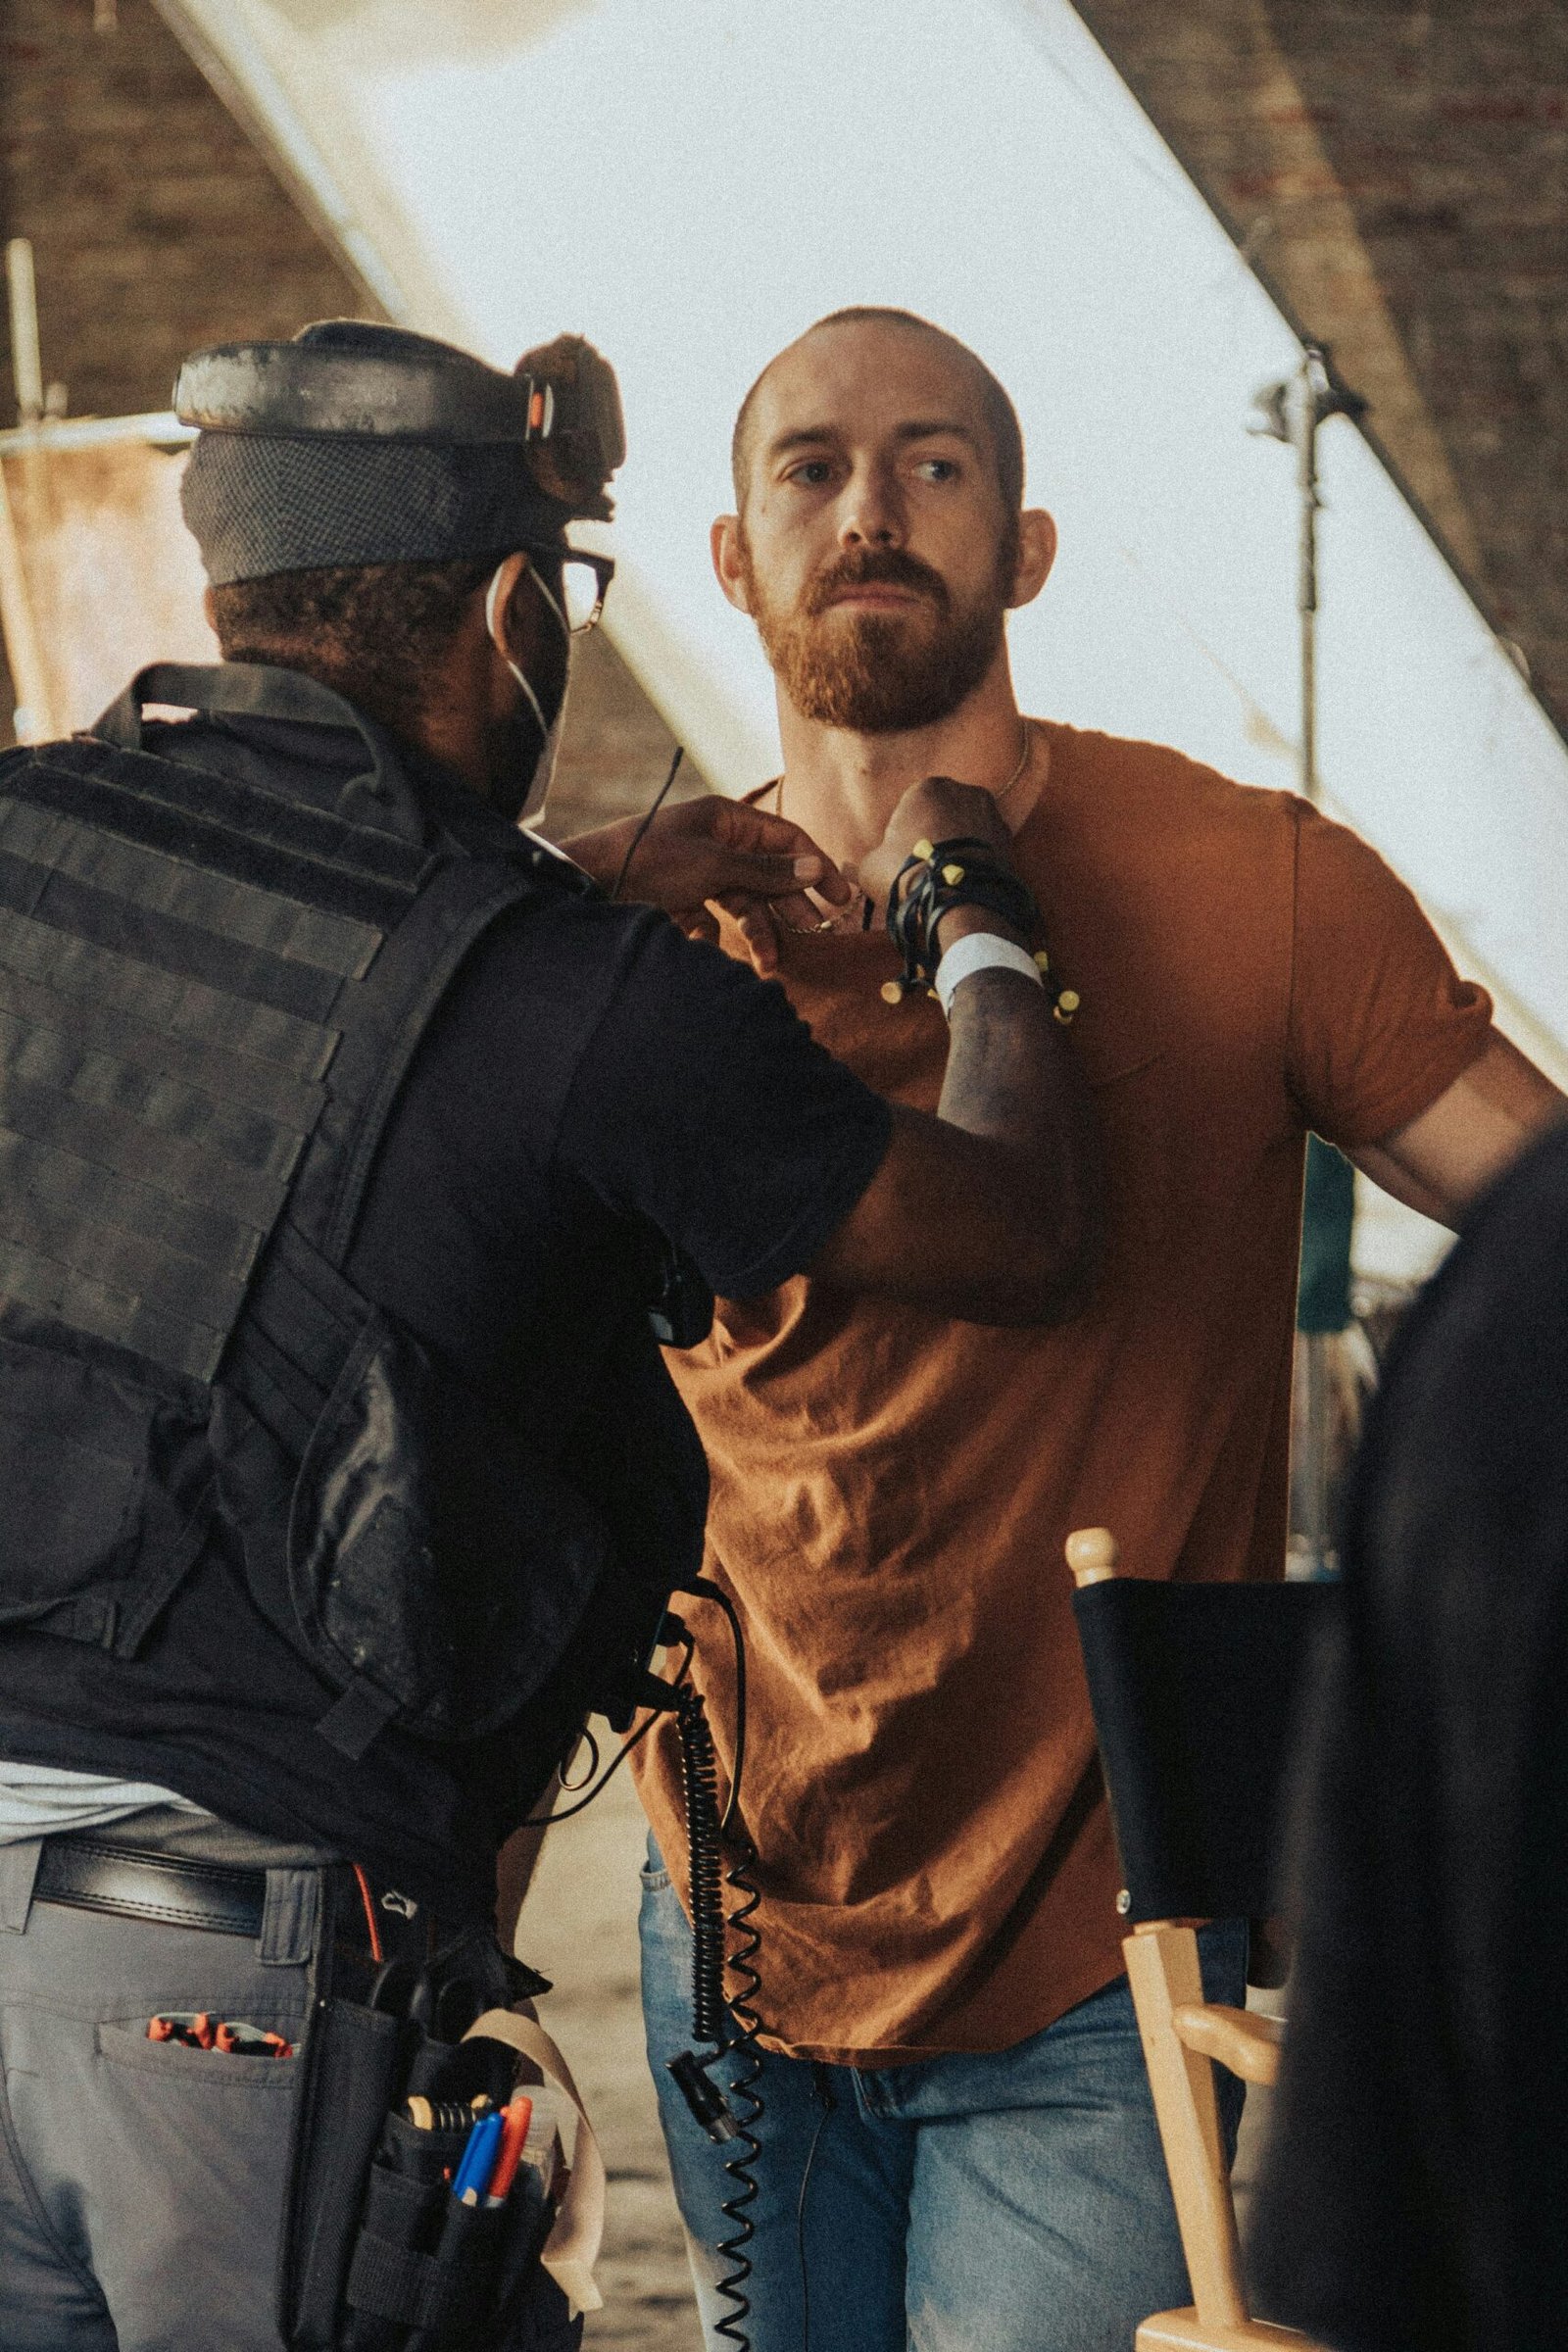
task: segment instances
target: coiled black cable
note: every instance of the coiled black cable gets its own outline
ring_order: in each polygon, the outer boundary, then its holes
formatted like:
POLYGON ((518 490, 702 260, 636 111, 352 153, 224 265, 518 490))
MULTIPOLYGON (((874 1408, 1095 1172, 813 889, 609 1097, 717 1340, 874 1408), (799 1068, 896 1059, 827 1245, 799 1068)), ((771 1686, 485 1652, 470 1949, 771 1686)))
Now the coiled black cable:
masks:
POLYGON ((731 2266, 714 2290, 731 2305, 713 2331, 740 2352, 750 2352, 745 2324, 752 2312, 746 2289, 753 2268, 748 2250, 756 2230, 750 2211, 760 2190, 752 2169, 761 2150, 753 2128, 765 2111, 759 2085, 763 2066, 756 2038, 762 2025, 754 2003, 761 1983, 755 1963, 761 1939, 753 1918, 761 1897, 750 1873, 759 1856, 740 1813, 745 1751, 746 1675, 744 1638, 735 1606, 723 1589, 705 1577, 693 1578, 682 1590, 714 1602, 726 1616, 734 1644, 737 1729, 732 1780, 722 1817, 717 1808, 717 1770, 711 1735, 700 1697, 692 1690, 680 1722, 687 1806, 694 1936, 694 2025, 697 2038, 716 2044, 712 2058, 701 2062, 705 2071, 723 2057, 740 2060, 727 2084, 727 2128, 734 2149, 724 2165, 735 2188, 719 2207, 732 2231, 715 2249, 731 2266), (727 2002, 728 2017, 741 2031, 726 2037, 726 1950, 728 1975, 735 1986, 727 2002), (725 1920, 722 1888, 739 1898, 725 1920))
POLYGON ((751 2278, 753 2266, 747 2249, 756 2232, 750 2210, 759 2193, 759 2184, 751 2169, 761 2152, 754 2128, 764 2112, 759 2084, 763 2068, 756 2037, 762 2024, 753 2004, 761 1981, 753 1960, 761 1942, 752 1918, 760 1896, 748 1872, 757 1858, 756 1848, 743 1829, 732 1835, 736 1851, 726 1875, 725 1884, 742 1898, 730 1917, 730 1928, 741 1939, 728 1958, 731 1977, 742 1980, 728 2006, 743 2031, 728 2047, 743 2063, 729 2083, 729 2097, 745 2104, 736 2115, 735 2153, 726 2160, 725 2171, 736 2185, 735 2193, 721 2202, 720 2211, 732 2226, 732 2234, 718 2243, 716 2251, 733 2266, 716 2283, 716 2292, 731 2302, 731 2312, 715 2324, 714 2333, 744 2352, 750 2352, 744 2325, 752 2310, 745 2289, 751 2278))
POLYGON ((701 1694, 688 1684, 675 1692, 690 1871, 690 1900, 693 1939, 693 2019, 696 2039, 720 2045, 725 2039, 723 1977, 725 1933, 718 1836, 717 1767, 711 1735, 701 1694))
MULTIPOLYGON (((710 1579, 701 1576, 691 1579, 683 1591, 715 1603, 724 1613, 731 1633, 735 1678, 735 1742, 730 1790, 719 1829, 720 1837, 729 1838, 737 1826, 743 1785, 747 1731, 747 1670, 744 1638, 736 1606, 722 1588, 710 1579)), ((751 1859, 757 1858, 753 1848, 751 1859)))
MULTIPOLYGON (((749 2209, 760 2192, 752 2168, 761 2151, 753 2128, 765 2111, 758 2085, 763 2069, 757 2038, 763 2026, 754 2004, 761 1983, 755 1961, 762 1939, 753 1920, 761 1896, 750 1873, 759 1856, 740 1815, 745 1749, 746 1665, 743 1633, 735 1606, 722 1588, 699 1576, 680 1589, 717 1603, 729 1624, 734 1646, 737 1726, 734 1762, 727 1801, 719 1814, 717 1758, 702 1696, 689 1680, 695 1643, 677 1617, 665 1616, 666 1634, 679 1642, 684 1656, 664 1706, 675 1714, 679 1740, 691 1881, 690 1899, 693 1933, 693 2011, 695 2039, 713 2045, 707 2059, 688 2052, 670 2067, 700 2123, 736 2145, 724 2167, 736 2189, 719 2207, 733 2232, 715 2248, 732 2266, 715 2289, 732 2307, 713 2330, 738 2352, 750 2352, 748 2284, 753 2268, 747 2249, 756 2232, 749 2209), (728 2084, 728 2097, 744 2102, 738 2114, 702 2078, 726 2057, 743 2062, 728 2084), (738 1989, 725 2003, 726 1945, 732 1934, 738 1939, 726 1962, 738 1989), (726 1920, 724 1888, 739 1898, 726 1920)), ((542 1828, 570 1818, 591 1803, 658 1720, 657 1707, 572 1805, 525 1824, 542 1828)))

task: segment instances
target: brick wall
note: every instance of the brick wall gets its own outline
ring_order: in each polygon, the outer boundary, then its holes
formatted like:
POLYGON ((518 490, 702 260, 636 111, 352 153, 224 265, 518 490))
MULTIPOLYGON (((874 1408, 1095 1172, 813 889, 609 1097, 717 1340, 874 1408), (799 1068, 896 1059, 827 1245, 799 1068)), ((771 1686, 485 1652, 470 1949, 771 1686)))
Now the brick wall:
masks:
MULTIPOLYGON (((72 414, 114 414, 165 407, 181 354, 199 345, 248 335, 285 337, 312 317, 377 314, 294 206, 147 0, 118 0, 118 30, 94 32, 94 0, 0 0, 0 230, 34 242, 45 375, 67 384, 72 414)), ((8 349, 0 372, 0 410, 10 419, 15 399, 8 349)))
MULTIPOLYGON (((299 211, 264 158, 219 100, 147 0, 0 0, 0 241, 24 234, 34 245, 45 378, 66 384, 72 415, 133 413, 166 407, 180 357, 207 342, 288 336, 311 318, 380 315, 299 211), (95 14, 117 28, 95 31, 95 14)), ((667 730, 607 641, 595 638, 578 662, 551 825, 571 831, 644 805, 661 781, 673 746, 667 730)), ((17 415, 8 336, 0 336, 0 424, 17 415)), ((11 741, 12 689, 0 662, 0 744, 11 741)), ((675 797, 702 786, 688 769, 675 797)))

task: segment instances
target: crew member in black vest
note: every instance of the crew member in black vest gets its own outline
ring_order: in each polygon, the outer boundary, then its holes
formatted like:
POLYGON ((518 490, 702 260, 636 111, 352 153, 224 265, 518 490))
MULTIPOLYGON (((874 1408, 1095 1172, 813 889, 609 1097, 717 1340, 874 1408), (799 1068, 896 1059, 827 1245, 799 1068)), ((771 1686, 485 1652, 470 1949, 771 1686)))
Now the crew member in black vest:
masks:
POLYGON ((605 489, 622 454, 614 377, 588 345, 564 337, 506 373, 416 334, 337 322, 188 362, 176 403, 200 428, 183 489, 224 663, 144 670, 88 735, 0 758, 0 2338, 9 2352, 276 2352, 280 2341, 402 2346, 419 2294, 429 2342, 552 2342, 546 2302, 504 2327, 443 2302, 431 2255, 365 2274, 356 2311, 300 2297, 337 2201, 354 2221, 363 2189, 321 2163, 322 2134, 351 2134, 357 2092, 323 2019, 420 2013, 430 1955, 466 1950, 470 2007, 522 1984, 487 1936, 498 1846, 529 1813, 590 1706, 630 1707, 668 1592, 700 1570, 706 1472, 656 1345, 700 1336, 712 1291, 743 1298, 805 1271, 905 1307, 1001 1323, 1059 1320, 1083 1298, 1093 1249, 1094 1142, 1068 1041, 1028 960, 986 796, 938 778, 906 795, 879 854, 882 888, 925 837, 970 836, 989 898, 950 892, 941 946, 967 937, 938 1114, 894 1109, 817 1048, 781 994, 698 938, 722 903, 767 961, 770 920, 807 926, 849 886, 794 826, 714 800, 555 851, 519 826, 547 784, 574 623, 595 618, 612 565, 570 547, 568 524, 611 512, 605 489))

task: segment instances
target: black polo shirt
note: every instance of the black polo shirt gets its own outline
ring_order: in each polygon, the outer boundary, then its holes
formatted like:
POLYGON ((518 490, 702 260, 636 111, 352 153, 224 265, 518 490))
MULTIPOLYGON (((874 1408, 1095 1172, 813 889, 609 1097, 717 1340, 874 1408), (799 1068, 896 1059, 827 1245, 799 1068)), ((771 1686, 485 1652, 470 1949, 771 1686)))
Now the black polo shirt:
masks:
MULTIPOLYGON (((803 1271, 864 1190, 887 1149, 888 1106, 813 1042, 782 993, 646 908, 612 905, 597 895, 511 910, 475 946, 422 1040, 385 1136, 348 1269, 351 1281, 524 1428, 549 1458, 571 1458, 589 1485, 608 1381, 629 1346, 645 1349, 659 1412, 683 1416, 641 1321, 649 1223, 687 1252, 716 1293, 745 1298, 803 1271)), ((532 1740, 444 1744, 384 1731, 358 1764, 339 1755, 314 1729, 333 1695, 253 1605, 237 1562, 216 1545, 132 1660, 26 1631, 0 1637, 0 1754, 162 1785, 265 1835, 315 1838, 428 1895, 482 1899, 497 1844, 540 1794, 573 1709, 570 1676, 532 1740)), ((204 718, 147 732, 147 749, 319 800, 364 761, 363 745, 345 729, 204 718)), ((431 819, 477 851, 512 841, 507 823, 452 779, 426 769, 412 776, 431 819)))

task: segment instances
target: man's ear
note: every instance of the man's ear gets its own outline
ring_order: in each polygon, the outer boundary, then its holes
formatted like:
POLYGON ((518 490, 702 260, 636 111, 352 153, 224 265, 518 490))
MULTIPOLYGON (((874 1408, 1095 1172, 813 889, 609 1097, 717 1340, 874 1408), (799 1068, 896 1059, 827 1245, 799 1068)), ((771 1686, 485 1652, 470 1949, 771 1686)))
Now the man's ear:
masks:
POLYGON ((209 583, 203 588, 203 610, 208 625, 216 631, 216 602, 213 586, 209 583))
POLYGON ((494 647, 504 660, 515 658, 516 626, 512 608, 519 584, 529 568, 529 560, 525 552, 516 551, 505 559, 492 576, 494 593, 487 582, 484 594, 487 632, 494 647))
POLYGON ((723 514, 714 521, 710 530, 710 551, 713 569, 727 600, 739 611, 749 614, 751 611, 741 557, 741 520, 737 514, 723 514))
POLYGON ((1046 510, 1024 510, 1019 517, 1018 554, 1011 590, 1006 601, 1009 609, 1018 609, 1032 602, 1039 594, 1051 572, 1057 551, 1057 532, 1054 517, 1046 510))

